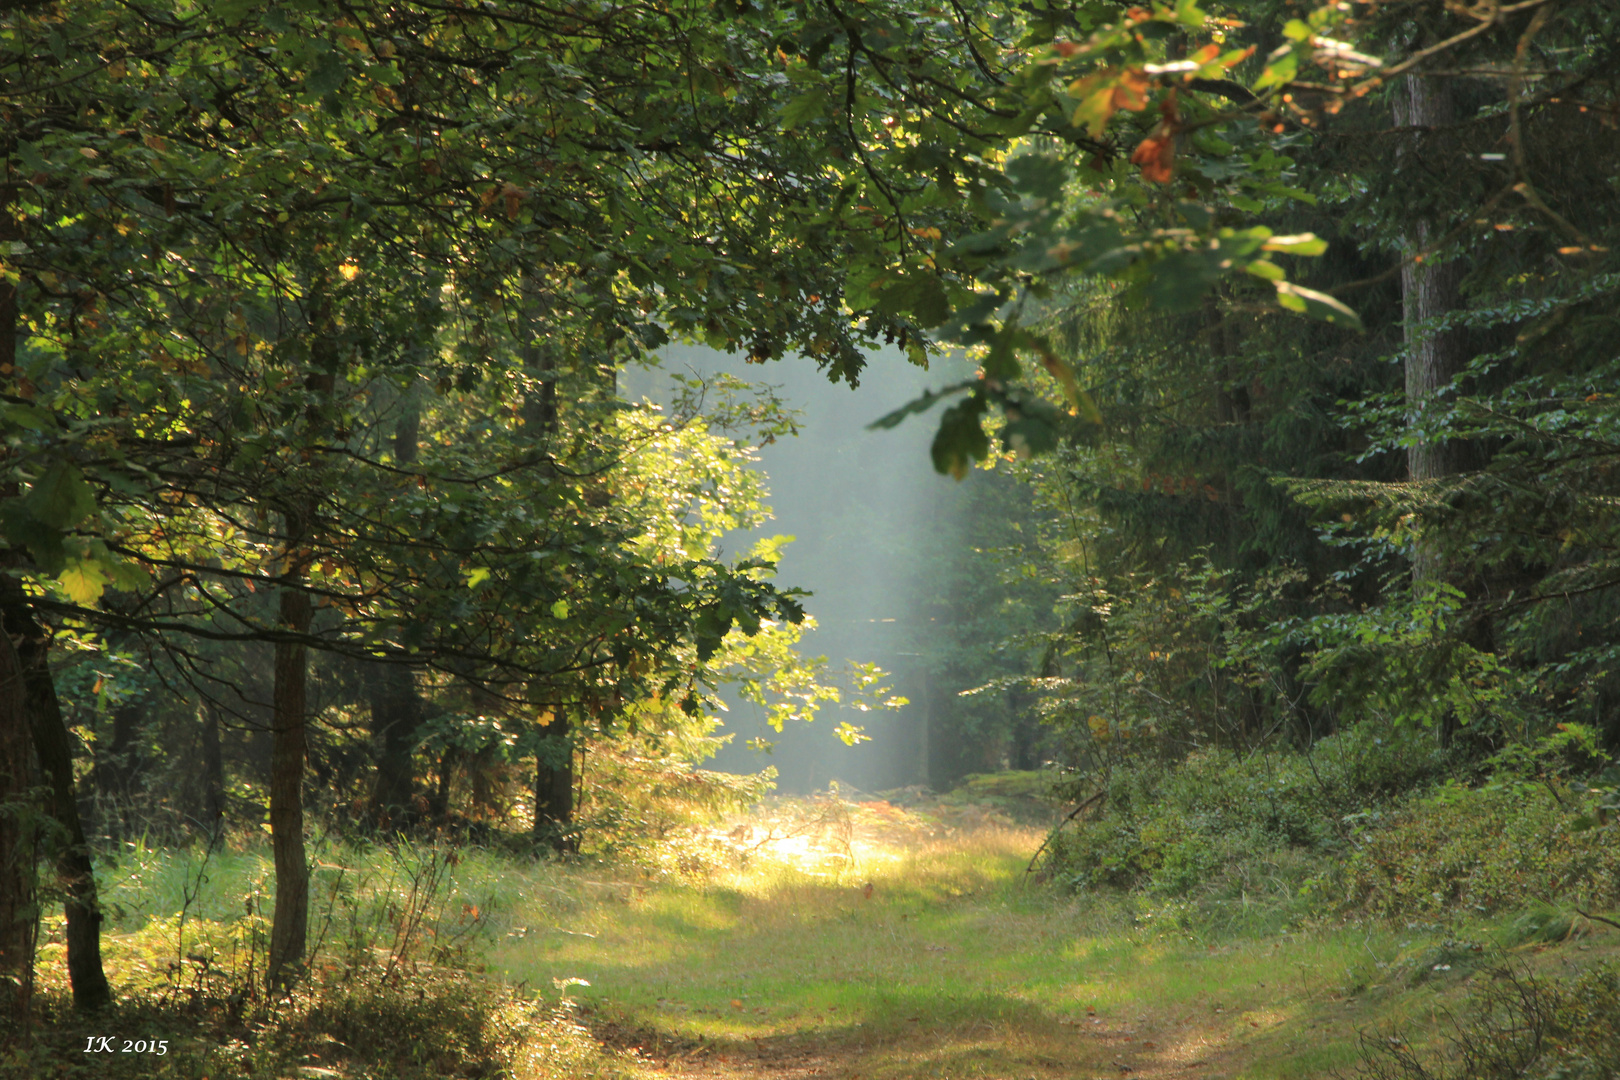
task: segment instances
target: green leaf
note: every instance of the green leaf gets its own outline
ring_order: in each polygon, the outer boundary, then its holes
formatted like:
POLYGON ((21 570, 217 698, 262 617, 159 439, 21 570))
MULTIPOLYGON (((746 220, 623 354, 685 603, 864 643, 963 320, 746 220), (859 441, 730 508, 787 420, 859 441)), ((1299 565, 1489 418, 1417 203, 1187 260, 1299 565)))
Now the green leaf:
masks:
MULTIPOLYGON (((476 567, 466 574, 466 588, 474 589, 491 576, 491 570, 486 567, 476 567)), ((564 614, 558 618, 565 618, 567 614, 564 614)))
POLYGON ((862 742, 870 741, 871 737, 864 734, 864 727, 853 725, 846 721, 839 724, 834 728, 835 735, 847 746, 854 746, 862 742))
POLYGON ((1207 16, 1197 5, 1196 0, 1177 0, 1174 10, 1175 21, 1183 26, 1202 27, 1207 20, 1207 16))
POLYGON ((1363 328, 1360 318, 1352 309, 1332 296, 1284 281, 1276 281, 1279 304, 1283 307, 1327 322, 1349 326, 1359 330, 1363 328))
POLYGON ((1268 64, 1252 88, 1256 92, 1272 87, 1287 84, 1294 79, 1298 71, 1298 58, 1290 52, 1268 64))
POLYGON ((101 563, 93 560, 79 560, 69 564, 56 578, 57 582, 74 602, 81 606, 89 606, 97 601, 111 580, 101 563))
POLYGON ((569 616, 570 609, 566 600, 558 600, 552 604, 550 610, 553 617, 560 620, 566 620, 569 616))
POLYGON ((323 96, 339 89, 347 82, 350 76, 350 70, 343 58, 334 51, 323 53, 305 82, 305 88, 314 95, 323 96))
POLYGON ((1286 274, 1280 266, 1268 260, 1261 259, 1248 263, 1244 268, 1250 275, 1273 281, 1282 281, 1286 280, 1286 274))
POLYGON ((1314 207, 1318 201, 1316 196, 1300 188, 1278 182, 1269 182, 1255 186, 1257 190, 1265 194, 1291 199, 1314 207))
POLYGON ((981 394, 976 393, 973 397, 947 409, 942 416, 940 426, 931 445, 931 457, 936 471, 949 474, 959 480, 965 477, 972 464, 987 457, 990 451, 989 437, 983 429, 982 421, 989 404, 981 394))
POLYGON ((57 461, 34 485, 26 500, 30 514, 41 523, 56 529, 69 529, 95 512, 96 504, 90 488, 79 469, 64 461, 57 461))
POLYGON ((1326 252, 1328 245, 1326 240, 1321 239, 1310 233, 1302 234, 1270 237, 1262 246, 1262 250, 1305 256, 1319 256, 1326 252))
POLYGON ((817 87, 790 100, 780 110, 782 131, 789 131, 806 122, 821 116, 825 110, 826 100, 826 93, 823 88, 817 87))
POLYGON ((881 314, 897 316, 911 313, 922 326, 935 326, 945 321, 951 313, 950 305, 943 286, 937 277, 928 273, 916 273, 887 285, 877 295, 871 309, 881 314))

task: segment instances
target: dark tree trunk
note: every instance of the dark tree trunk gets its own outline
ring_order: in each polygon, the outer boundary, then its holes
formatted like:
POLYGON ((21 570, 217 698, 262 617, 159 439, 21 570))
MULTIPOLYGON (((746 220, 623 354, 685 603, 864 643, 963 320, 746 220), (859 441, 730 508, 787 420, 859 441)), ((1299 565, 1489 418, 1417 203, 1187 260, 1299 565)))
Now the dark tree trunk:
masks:
MULTIPOLYGON (((59 886, 64 892, 67 957, 71 990, 76 1007, 95 1010, 111 1003, 111 993, 103 971, 99 945, 100 912, 90 858, 74 789, 71 740, 63 720, 48 662, 49 638, 37 621, 20 579, 0 572, 0 621, 6 634, 15 635, 14 648, 22 677, 24 708, 35 757, 48 789, 48 811, 56 826, 55 863, 59 886)), ((9 380, 15 369, 18 310, 16 287, 7 283, 0 290, 0 370, 9 380)), ((7 184, 0 199, 0 240, 15 241, 21 238, 10 208, 16 188, 7 184)))
MULTIPOLYGON (((285 986, 296 977, 303 962, 307 936, 309 876, 303 829, 302 784, 306 755, 306 718, 307 646, 299 641, 282 641, 275 644, 274 669, 272 751, 269 789, 271 826, 276 885, 267 979, 272 990, 285 986)), ((308 595, 291 585, 280 592, 280 628, 301 635, 308 633, 313 613, 308 595)), ((287 546, 293 552, 305 541, 306 517, 289 514, 287 546)))
MULTIPOLYGON (((413 824, 417 817, 413 779, 412 759, 417 743, 416 734, 423 720, 422 701, 413 669, 405 664, 370 664, 367 676, 373 738, 380 739, 375 778, 368 809, 371 819, 380 828, 397 830, 413 824)), ((412 390, 405 400, 394 433, 394 458, 401 467, 417 462, 420 433, 420 413, 412 390)))
MULTIPOLYGON (((1454 259, 1437 265, 1431 257, 1417 263, 1410 258, 1424 251, 1442 229, 1444 224, 1415 217, 1404 241, 1407 259, 1401 271, 1405 355, 1404 360, 1405 390, 1408 412, 1415 418, 1445 402, 1445 390, 1463 370, 1468 360, 1466 342, 1460 329, 1437 334, 1423 325, 1460 309, 1461 262, 1454 259)), ((1442 80, 1411 74, 1404 76, 1395 107, 1395 124, 1415 130, 1402 156, 1420 160, 1430 155, 1439 130, 1455 124, 1456 112, 1449 86, 1442 80)), ((1426 440, 1408 448, 1408 474, 1413 481, 1436 480, 1459 472, 1466 448, 1451 440, 1426 440)), ((1430 580, 1440 575, 1439 555, 1430 549, 1419 549, 1413 569, 1418 580, 1430 580)))
MULTIPOLYGON (((545 730, 536 755, 533 835, 536 841, 550 846, 559 853, 578 851, 578 841, 573 828, 574 804, 574 743, 571 724, 560 707, 545 730)), ((558 373, 552 352, 543 340, 545 309, 534 280, 525 277, 524 288, 526 296, 525 331, 528 336, 521 353, 528 377, 538 383, 525 397, 520 413, 526 428, 537 442, 549 442, 556 435, 559 419, 557 384, 558 373)))
MULTIPOLYGON (((1408 414, 1416 421, 1445 403, 1448 387, 1467 366, 1467 343, 1461 330, 1435 332, 1425 325, 1460 308, 1461 262, 1454 259, 1437 265, 1432 257, 1415 260, 1443 232, 1443 223, 1415 216, 1404 241, 1406 259, 1401 272, 1405 390, 1408 414)), ((1401 152, 1411 167, 1438 159, 1437 146, 1444 130, 1456 122, 1456 108, 1448 82, 1411 73, 1404 76, 1394 106, 1395 125, 1413 129, 1413 135, 1401 152)), ((1420 484, 1453 475, 1465 468, 1466 447, 1450 440, 1424 439, 1408 448, 1408 478, 1420 484)), ((1419 587, 1447 578, 1444 554, 1434 543, 1419 541, 1413 553, 1413 581, 1419 587)), ((1455 716, 1448 712, 1436 729, 1441 746, 1449 746, 1456 727, 1455 716)))
POLYGON ((0 575, 0 614, 7 632, 18 635, 15 648, 22 671, 26 713, 37 761, 48 791, 49 814, 55 825, 55 866, 59 887, 63 890, 68 971, 74 1003, 80 1009, 93 1010, 109 1005, 113 998, 103 970, 99 936, 101 918, 92 866, 74 788, 71 738, 64 722, 48 662, 49 637, 35 619, 20 581, 9 575, 0 575))
POLYGON ((574 805, 574 757, 575 747, 571 725, 565 714, 559 709, 554 720, 548 725, 538 747, 534 791, 535 798, 534 835, 536 841, 547 844, 559 853, 578 852, 578 839, 573 827, 574 805))
POLYGON ((539 294, 539 288, 533 278, 525 276, 522 285, 525 301, 523 331, 528 339, 520 344, 520 354, 528 377, 538 385, 526 393, 520 414, 526 426, 535 438, 549 440, 556 432, 558 421, 557 371, 551 351, 543 341, 545 306, 539 294))
POLYGON ((142 713, 140 705, 125 703, 113 709, 111 738, 105 754, 99 754, 92 776, 101 816, 105 818, 100 824, 107 834, 115 840, 122 838, 125 811, 134 790, 137 775, 136 746, 142 713))
POLYGON ((448 818, 453 776, 457 754, 448 748, 441 756, 438 765, 436 786, 429 807, 429 813, 433 819, 442 822, 448 818))
MULTIPOLYGON (((0 616, 0 702, 0 976, 9 1000, 3 1003, 19 1019, 26 1016, 31 998, 36 919, 37 834, 32 821, 37 808, 31 805, 32 744, 22 661, 9 636, 24 628, 0 616)), ((0 370, 10 373, 15 367, 18 319, 17 284, 0 276, 0 370)), ((17 186, 8 184, 0 187, 0 241, 13 242, 21 236, 10 209, 17 186)), ((3 494, 17 495, 15 484, 3 494)))
POLYGON ((110 749, 112 760, 108 778, 114 794, 127 800, 132 794, 139 771, 136 745, 141 724, 142 710, 138 704, 126 703, 116 708, 112 715, 113 730, 110 749))
POLYGON ((30 736, 22 664, 6 630, 0 626, 0 996, 0 1008, 18 1020, 27 1016, 33 984, 33 961, 37 918, 35 881, 37 857, 37 837, 32 818, 37 811, 30 792, 32 740, 30 736))
MULTIPOLYGON (((309 872, 304 834, 302 784, 307 761, 307 643, 313 616, 312 600, 303 587, 318 529, 316 514, 320 475, 312 470, 291 475, 292 488, 280 505, 285 531, 282 539, 285 576, 279 598, 278 627, 295 639, 277 641, 274 646, 269 811, 276 885, 266 979, 271 991, 288 987, 302 972, 307 942, 309 895, 309 872)), ((341 363, 328 302, 318 281, 308 305, 312 366, 304 380, 310 396, 305 415, 307 432, 314 434, 331 430, 330 401, 341 363)))
POLYGON ((204 721, 202 735, 202 752, 204 771, 204 812, 211 834, 217 835, 222 827, 225 807, 225 792, 220 718, 217 706, 210 703, 205 705, 204 721))
POLYGON ((368 680, 373 736, 381 740, 369 810, 373 820, 380 828, 397 830, 409 826, 416 818, 412 760, 417 743, 416 734, 423 720, 422 703, 412 668, 401 664, 372 664, 368 680))

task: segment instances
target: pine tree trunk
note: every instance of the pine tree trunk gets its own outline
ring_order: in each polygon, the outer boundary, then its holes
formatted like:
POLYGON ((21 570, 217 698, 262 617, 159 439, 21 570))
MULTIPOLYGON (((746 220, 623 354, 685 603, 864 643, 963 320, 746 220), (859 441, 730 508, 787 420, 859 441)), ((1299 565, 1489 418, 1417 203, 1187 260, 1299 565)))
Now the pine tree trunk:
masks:
MULTIPOLYGON (((1404 240, 1406 258, 1401 272, 1405 391, 1408 416, 1417 421, 1445 403, 1447 388, 1467 365, 1466 343, 1460 330, 1436 332, 1427 325, 1461 308, 1460 287, 1462 268, 1458 259, 1436 264, 1432 258, 1417 259, 1438 236, 1443 226, 1436 222, 1414 217, 1404 240)), ((1450 87, 1445 80, 1405 74, 1395 104, 1395 124, 1415 131, 1401 154, 1413 165, 1436 157, 1437 132, 1456 122, 1456 110, 1450 87)), ((1416 483, 1437 480, 1461 471, 1464 448, 1452 440, 1424 439, 1408 448, 1408 477, 1416 483)), ((1419 540, 1412 554, 1413 584, 1420 588, 1446 578, 1445 558, 1436 545, 1419 540)), ((1436 729, 1441 746, 1448 746, 1456 729, 1455 717, 1447 712, 1436 729)))
MULTIPOLYGON (((295 978, 303 962, 307 936, 309 875, 303 831, 302 783, 306 753, 306 710, 307 648, 303 643, 283 641, 274 646, 273 735, 270 780, 270 815, 276 883, 267 977, 271 989, 283 987, 295 978)), ((308 632, 312 615, 309 597, 297 588, 284 588, 280 598, 280 626, 299 635, 308 632)))
POLYGON ((62 715, 48 661, 49 638, 34 617, 20 580, 5 574, 0 577, 0 613, 7 631, 19 635, 15 648, 22 672, 25 710, 39 768, 48 790, 48 808, 60 838, 54 846, 57 881, 64 894, 65 934, 69 979, 75 1006, 89 1011, 110 1005, 113 997, 104 973, 100 949, 100 911, 92 863, 79 812, 74 783, 71 739, 62 715))
MULTIPOLYGON (((1465 343, 1459 330, 1436 333, 1423 325, 1460 309, 1461 262, 1455 259, 1436 266, 1433 260, 1410 261, 1425 250, 1439 232, 1440 224, 1419 218, 1412 221, 1404 242, 1406 258, 1401 275, 1405 355, 1404 360, 1405 390, 1408 412, 1414 419, 1443 402, 1445 388, 1461 373, 1467 362, 1465 343)), ((1449 86, 1441 80, 1410 74, 1404 76, 1395 107, 1395 124, 1417 130, 1402 156, 1417 158, 1429 152, 1425 144, 1434 142, 1433 132, 1455 122, 1456 113, 1449 86)), ((1416 443, 1408 449, 1409 478, 1420 482, 1444 477, 1459 472, 1459 448, 1455 443, 1437 440, 1416 443)), ((1414 576, 1419 582, 1440 576, 1439 556, 1430 549, 1420 548, 1414 562, 1414 576)))
POLYGON ((0 996, 0 1008, 19 1021, 27 1015, 31 999, 36 917, 35 881, 38 839, 31 820, 36 808, 31 805, 30 782, 32 742, 29 730, 22 665, 7 630, 0 626, 0 996))

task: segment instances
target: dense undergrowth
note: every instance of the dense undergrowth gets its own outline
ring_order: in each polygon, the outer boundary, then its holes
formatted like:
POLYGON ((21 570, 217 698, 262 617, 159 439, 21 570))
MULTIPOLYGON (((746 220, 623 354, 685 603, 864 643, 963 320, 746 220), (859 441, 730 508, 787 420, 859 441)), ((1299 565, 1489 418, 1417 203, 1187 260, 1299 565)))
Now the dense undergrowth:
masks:
POLYGON ((1148 761, 1118 765, 1105 776, 1074 821, 1051 838, 1041 863, 1044 877, 1071 890, 1115 888, 1149 898, 1176 898, 1186 906, 1186 919, 1235 928, 1232 910, 1267 913, 1256 929, 1276 929, 1276 918, 1370 917, 1435 922, 1497 915, 1534 905, 1603 910, 1620 903, 1620 825, 1606 811, 1609 789, 1588 781, 1591 761, 1558 742, 1538 754, 1508 761, 1441 752, 1428 732, 1403 732, 1365 724, 1321 740, 1310 750, 1240 755, 1224 750, 1201 751, 1174 765, 1148 761))
POLYGON ((1460 1080, 1477 1077, 1582 1078, 1613 1077, 1620 1052, 1620 973, 1605 964, 1562 979, 1515 968, 1511 951, 1576 940, 1598 925, 1620 926, 1620 819, 1616 815, 1616 771, 1597 748, 1594 733, 1570 724, 1533 746, 1489 754, 1467 745, 1443 752, 1430 732, 1366 723, 1320 740, 1311 749, 1241 755, 1225 750, 1200 751, 1174 763, 1138 758, 1095 776, 1078 812, 1048 840, 1040 867, 1043 878, 1080 895, 1121 897, 1134 904, 1134 918, 1201 934, 1275 934, 1299 926, 1362 924, 1428 929, 1444 936, 1435 944, 1354 983, 1353 990, 1376 980, 1414 986, 1437 973, 1469 975, 1467 1002, 1449 1021, 1448 1033, 1421 1046, 1398 1031, 1364 1035, 1361 1074, 1373 1080, 1460 1080))
POLYGON ((6 1027, 0 1077, 76 1076, 214 1078, 344 1077, 365 1080, 506 1076, 518 1080, 615 1075, 607 1057, 578 1024, 567 995, 535 992, 483 977, 482 957, 523 887, 539 885, 556 868, 489 852, 428 843, 322 845, 316 852, 311 956, 305 976, 288 993, 268 994, 263 979, 273 863, 263 842, 243 835, 210 848, 154 848, 135 841, 104 863, 104 959, 118 1002, 110 1011, 87 1015, 73 1010, 63 971, 60 915, 43 923, 32 1019, 6 1027))

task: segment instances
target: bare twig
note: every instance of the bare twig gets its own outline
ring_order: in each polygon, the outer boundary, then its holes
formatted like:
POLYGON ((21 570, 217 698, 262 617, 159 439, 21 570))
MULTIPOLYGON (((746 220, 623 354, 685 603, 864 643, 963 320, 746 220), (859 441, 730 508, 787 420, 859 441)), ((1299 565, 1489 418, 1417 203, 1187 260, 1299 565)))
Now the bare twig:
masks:
POLYGON ((1100 790, 1082 802, 1063 819, 1056 827, 1051 830, 1033 855, 1025 871, 1026 875, 1033 873, 1040 857, 1057 834, 1070 822, 1076 819, 1082 812, 1101 801, 1106 794, 1106 790, 1100 790))
POLYGON ((1606 917, 1588 912, 1578 907, 1573 909, 1583 917, 1593 921, 1602 923, 1620 930, 1620 922, 1606 917))

